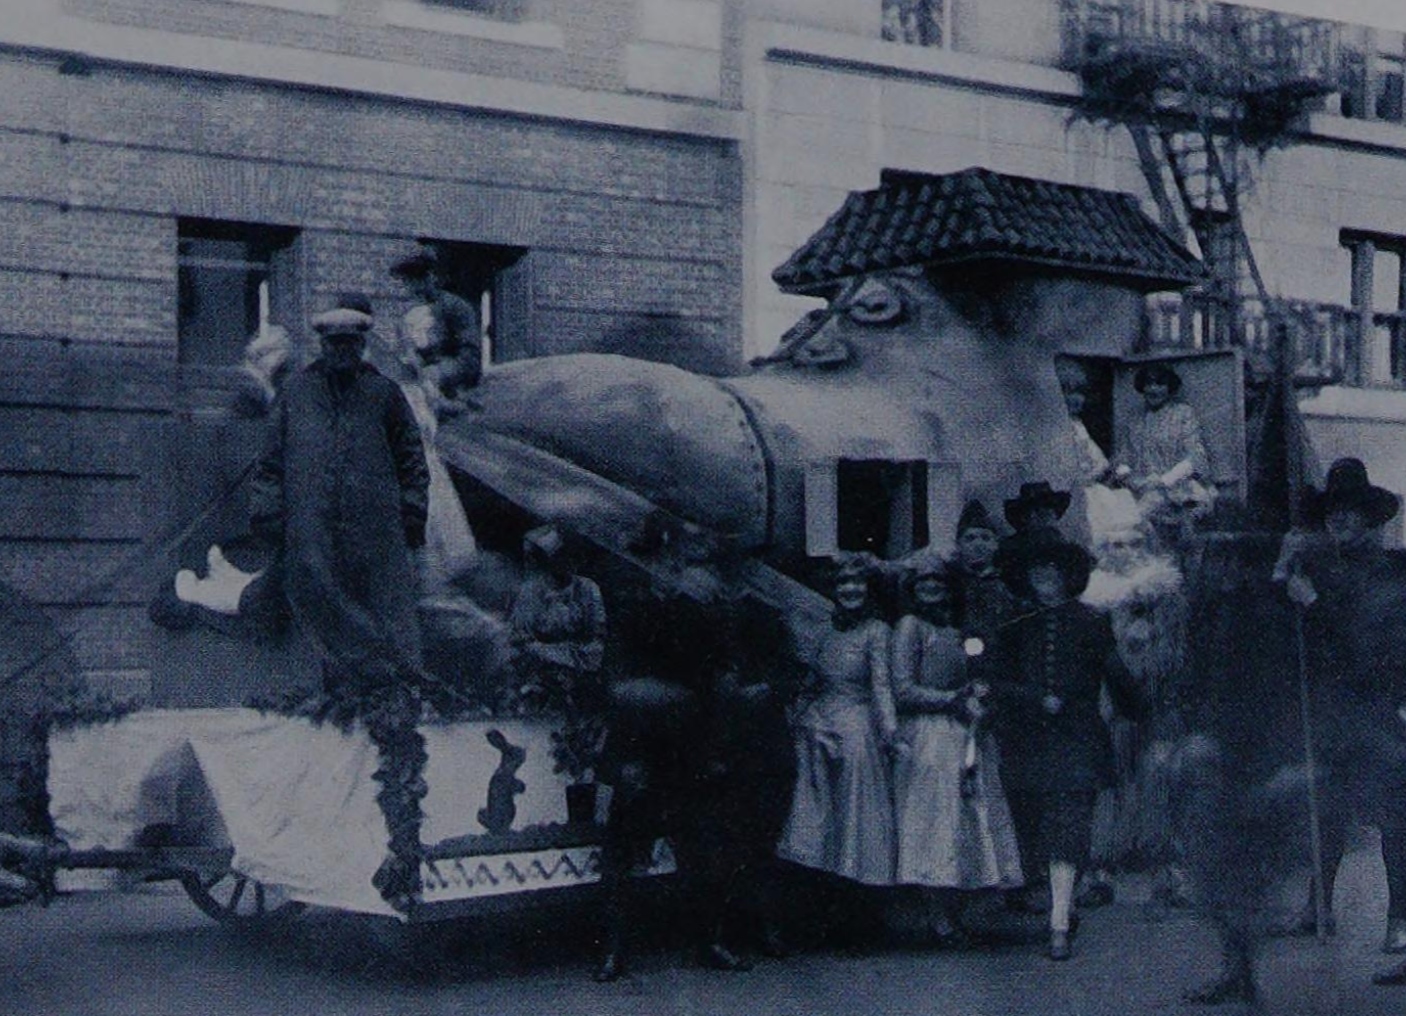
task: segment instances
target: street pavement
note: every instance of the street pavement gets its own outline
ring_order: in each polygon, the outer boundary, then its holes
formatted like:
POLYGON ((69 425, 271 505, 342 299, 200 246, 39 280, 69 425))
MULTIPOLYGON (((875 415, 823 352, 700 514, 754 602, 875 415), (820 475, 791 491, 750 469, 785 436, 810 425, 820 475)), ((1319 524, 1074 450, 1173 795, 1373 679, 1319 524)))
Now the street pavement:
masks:
MULTIPOLYGON (((644 922, 645 947, 625 981, 597 986, 588 977, 592 952, 586 915, 548 910, 415 929, 338 912, 312 911, 285 932, 249 937, 233 934, 209 921, 177 890, 155 886, 136 894, 84 892, 62 895, 46 908, 27 906, 0 912, 0 1016, 284 1016, 583 1014, 817 1016, 828 1014, 952 1014, 958 1016, 1238 1013, 1237 1006, 1210 1011, 1180 1002, 1182 991, 1211 977, 1217 956, 1214 934, 1191 915, 1148 904, 1143 882, 1127 880, 1113 905, 1085 915, 1072 962, 1052 964, 1033 943, 943 953, 891 944, 863 952, 814 951, 788 960, 762 962, 751 974, 721 973, 697 968, 667 922, 644 922)), ((1260 967, 1264 999, 1255 1012, 1293 1016, 1397 1016, 1406 1011, 1406 988, 1374 987, 1369 975, 1389 962, 1377 950, 1384 923, 1384 880, 1374 840, 1351 853, 1340 882, 1339 934, 1325 946, 1302 940, 1269 943, 1260 967)))

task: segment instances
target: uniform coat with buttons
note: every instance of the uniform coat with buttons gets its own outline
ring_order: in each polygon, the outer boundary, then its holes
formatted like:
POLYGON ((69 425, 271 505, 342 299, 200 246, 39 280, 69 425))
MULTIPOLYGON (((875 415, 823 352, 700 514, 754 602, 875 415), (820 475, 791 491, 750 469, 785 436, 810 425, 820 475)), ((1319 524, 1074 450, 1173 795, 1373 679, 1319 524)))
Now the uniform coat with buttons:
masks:
POLYGON ((1120 711, 1133 711, 1130 680, 1117 657, 1111 626, 1105 616, 1074 600, 1050 608, 1026 607, 1004 630, 1000 641, 1001 665, 991 670, 997 736, 1001 747, 1002 780, 1010 792, 1031 794, 1092 793, 1108 782, 1112 774, 1111 750, 1106 726, 1099 712, 1100 689, 1106 681, 1120 711), (1062 700, 1058 713, 1045 709, 1045 699, 1052 695, 1062 700))
POLYGON ((428 473, 419 430, 409 406, 397 385, 365 364, 347 377, 338 377, 319 359, 289 381, 252 479, 251 512, 255 528, 282 534, 283 585, 296 617, 320 645, 334 672, 344 679, 379 682, 421 667, 416 578, 407 548, 423 545, 427 513, 428 473))

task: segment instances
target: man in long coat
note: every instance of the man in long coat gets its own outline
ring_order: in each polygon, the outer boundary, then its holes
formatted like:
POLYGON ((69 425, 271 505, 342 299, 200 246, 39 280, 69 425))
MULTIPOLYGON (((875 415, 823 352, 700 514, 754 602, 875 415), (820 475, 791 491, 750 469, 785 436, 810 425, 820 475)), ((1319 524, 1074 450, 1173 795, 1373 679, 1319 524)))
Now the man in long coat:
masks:
POLYGON ((421 671, 420 640, 416 614, 417 582, 409 551, 423 545, 427 513, 428 472, 417 424, 399 387, 361 360, 373 318, 363 309, 342 306, 313 318, 312 325, 321 338, 322 356, 289 381, 252 480, 251 515, 254 530, 282 540, 285 591, 297 619, 316 640, 324 656, 325 691, 377 686, 421 671))
MULTIPOLYGON (((1400 557, 1383 549, 1380 528, 1400 511, 1400 499, 1394 493, 1371 484, 1361 460, 1346 458, 1332 464, 1323 491, 1307 491, 1304 512, 1317 531, 1287 537, 1275 577, 1284 580, 1289 598, 1302 608, 1317 743, 1330 789, 1322 824, 1324 894, 1332 930, 1331 907, 1336 870, 1344 852, 1347 827, 1353 819, 1379 826, 1390 894, 1384 953, 1406 953, 1406 806, 1401 803, 1406 787, 1406 725, 1398 714, 1406 695, 1401 674, 1399 632, 1389 622, 1399 613, 1399 589, 1403 570, 1400 557)), ((1296 922, 1281 931, 1307 933, 1315 931, 1315 915, 1311 903, 1296 922)))
POLYGON ((1000 568, 1004 579, 1023 603, 1022 612, 1007 624, 996 647, 1001 663, 992 670, 993 717, 1001 750, 1001 772, 1028 874, 1047 866, 1051 890, 1050 959, 1069 959, 1072 897, 1078 868, 1088 860, 1095 795, 1112 772, 1111 746, 1099 710, 1100 691, 1106 685, 1117 706, 1128 714, 1137 711, 1136 692, 1119 660, 1109 620, 1078 600, 1090 579, 1092 556, 1047 526, 1020 532, 1002 547, 1000 568))

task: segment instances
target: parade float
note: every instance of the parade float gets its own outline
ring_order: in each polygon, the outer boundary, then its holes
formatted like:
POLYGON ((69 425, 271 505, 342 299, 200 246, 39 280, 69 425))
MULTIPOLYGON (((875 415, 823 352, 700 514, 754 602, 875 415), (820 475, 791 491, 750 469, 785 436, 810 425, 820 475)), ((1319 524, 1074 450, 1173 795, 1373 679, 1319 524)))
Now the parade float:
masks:
MULTIPOLYGON (((476 906, 589 886, 599 879, 599 842, 610 793, 591 784, 591 760, 564 758, 561 712, 502 710, 502 682, 512 680, 503 621, 518 575, 513 557, 525 531, 546 521, 570 536, 584 571, 599 582, 613 611, 632 587, 689 593, 690 573, 725 547, 757 611, 771 612, 787 625, 801 659, 830 614, 817 563, 843 550, 866 550, 893 562, 925 546, 947 551, 963 504, 974 497, 992 504, 1038 479, 1075 493, 1068 528, 1089 539, 1082 451, 1061 390, 1057 361, 1073 357, 1093 380, 1086 428, 1111 454, 1139 400, 1132 379, 1149 358, 1175 363, 1205 430, 1212 484, 1231 502, 1246 497, 1244 392, 1238 350, 1149 352, 1144 343, 1146 294, 1184 288, 1202 278, 1198 260, 1143 213, 1133 196, 970 169, 945 176, 891 174, 874 190, 855 193, 773 276, 783 290, 823 301, 784 335, 777 350, 739 377, 713 378, 626 356, 576 354, 505 364, 488 370, 461 410, 440 420, 436 443, 480 547, 474 568, 421 607, 432 673, 390 726, 415 744, 394 766, 377 747, 375 710, 325 703, 302 691, 316 675, 306 651, 278 651, 238 630, 261 575, 257 561, 235 567, 236 592, 196 593, 194 583, 230 580, 213 556, 206 574, 180 579, 187 672, 157 700, 185 708, 154 709, 52 732, 47 774, 53 837, 0 840, 0 862, 46 886, 71 868, 115 868, 179 880, 196 903, 218 919, 246 927, 284 920, 308 904, 419 921, 471 912, 476 906), (417 814, 415 892, 387 893, 377 879, 406 802, 417 814), (249 661, 244 678, 210 691, 199 670, 212 638, 249 661), (677 535, 662 549, 660 529, 677 535)), ((673 867, 663 839, 644 867, 659 874, 673 867)))

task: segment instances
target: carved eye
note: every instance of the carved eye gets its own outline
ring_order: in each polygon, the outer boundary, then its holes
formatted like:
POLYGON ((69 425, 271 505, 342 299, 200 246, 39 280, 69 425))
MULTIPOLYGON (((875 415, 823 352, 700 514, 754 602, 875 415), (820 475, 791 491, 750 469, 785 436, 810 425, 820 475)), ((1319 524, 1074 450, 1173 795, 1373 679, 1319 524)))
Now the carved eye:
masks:
POLYGON ((851 319, 857 323, 870 325, 894 323, 901 318, 904 308, 901 295, 892 287, 885 283, 872 279, 866 281, 853 295, 845 309, 851 319))

